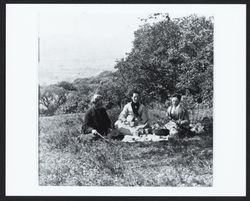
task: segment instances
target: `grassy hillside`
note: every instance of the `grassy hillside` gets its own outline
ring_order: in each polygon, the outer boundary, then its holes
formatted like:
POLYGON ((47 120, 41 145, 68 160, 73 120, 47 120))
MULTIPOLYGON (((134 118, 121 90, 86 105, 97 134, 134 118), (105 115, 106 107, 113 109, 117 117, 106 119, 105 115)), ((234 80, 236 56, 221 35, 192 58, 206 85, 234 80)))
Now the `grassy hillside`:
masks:
POLYGON ((74 114, 70 115, 65 115, 49 117, 40 117, 39 121, 40 125, 39 144, 39 185, 88 186, 186 186, 212 186, 212 161, 213 157, 212 146, 212 133, 205 133, 195 137, 169 141, 165 142, 146 142, 126 143, 119 141, 112 140, 113 144, 101 140, 90 141, 87 136, 81 134, 81 123, 79 119, 84 114, 74 114))

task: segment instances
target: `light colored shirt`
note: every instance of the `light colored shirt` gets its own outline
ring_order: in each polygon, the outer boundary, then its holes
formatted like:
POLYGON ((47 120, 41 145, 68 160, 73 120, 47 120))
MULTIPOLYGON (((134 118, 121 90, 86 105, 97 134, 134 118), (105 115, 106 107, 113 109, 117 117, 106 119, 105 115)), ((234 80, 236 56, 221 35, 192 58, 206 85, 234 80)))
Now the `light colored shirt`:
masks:
POLYGON ((142 104, 140 102, 138 113, 139 113, 139 117, 136 117, 133 111, 132 106, 132 102, 130 102, 126 104, 123 109, 121 113, 120 114, 118 119, 122 121, 126 121, 125 120, 129 122, 133 120, 134 118, 138 118, 137 122, 140 124, 144 124, 148 122, 148 113, 146 107, 142 104))
POLYGON ((177 120, 175 121, 180 120, 184 122, 182 123, 189 124, 189 117, 188 112, 184 107, 179 104, 180 105, 174 106, 170 106, 167 110, 167 114, 166 114, 169 119, 175 120, 177 120))

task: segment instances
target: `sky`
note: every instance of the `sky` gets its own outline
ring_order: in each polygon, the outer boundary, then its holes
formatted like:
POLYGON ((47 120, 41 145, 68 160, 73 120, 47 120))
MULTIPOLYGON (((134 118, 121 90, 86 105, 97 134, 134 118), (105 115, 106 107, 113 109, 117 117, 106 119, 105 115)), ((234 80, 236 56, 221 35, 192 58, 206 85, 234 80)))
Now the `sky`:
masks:
POLYGON ((96 75, 102 71, 107 70, 114 70, 114 66, 116 61, 126 56, 125 53, 130 52, 134 38, 134 33, 142 23, 141 18, 147 18, 150 14, 158 12, 165 13, 169 13, 170 18, 182 17, 192 14, 203 15, 208 17, 213 15, 208 5, 204 6, 199 6, 185 5, 181 6, 177 5, 108 5, 97 4, 99 5, 63 5, 41 6, 38 18, 39 23, 40 49, 40 53, 41 62, 40 69, 40 80, 43 82, 56 82, 61 79, 72 81, 78 76, 85 77, 96 75))

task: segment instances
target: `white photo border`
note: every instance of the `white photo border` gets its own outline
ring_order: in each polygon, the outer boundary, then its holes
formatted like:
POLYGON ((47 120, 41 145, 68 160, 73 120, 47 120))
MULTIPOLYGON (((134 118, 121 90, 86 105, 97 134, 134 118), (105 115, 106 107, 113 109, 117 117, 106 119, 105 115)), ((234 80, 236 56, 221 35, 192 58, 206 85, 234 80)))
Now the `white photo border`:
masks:
POLYGON ((133 9, 129 5, 102 5, 98 4, 78 5, 58 5, 6 4, 6 11, 6 196, 13 196, 246 196, 246 190, 246 68, 246 4, 204 5, 194 4, 190 5, 175 4, 167 5, 162 4, 156 5, 133 5, 133 9), (117 10, 125 8, 129 10, 137 9, 149 9, 153 10, 158 8, 179 9, 188 9, 192 12, 208 10, 214 13, 215 32, 214 49, 214 159, 213 187, 110 187, 97 187, 39 186, 38 181, 38 110, 37 37, 37 21, 38 11, 49 9, 79 9, 87 6, 92 6, 97 10, 102 10, 104 6, 113 7, 117 10))

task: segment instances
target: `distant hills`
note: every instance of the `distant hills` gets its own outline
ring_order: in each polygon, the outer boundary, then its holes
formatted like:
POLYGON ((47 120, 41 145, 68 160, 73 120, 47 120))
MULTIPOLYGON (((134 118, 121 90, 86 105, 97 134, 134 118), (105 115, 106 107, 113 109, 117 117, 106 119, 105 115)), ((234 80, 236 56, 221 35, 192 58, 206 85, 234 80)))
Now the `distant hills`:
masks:
POLYGON ((99 40, 93 40, 89 41, 81 37, 75 37, 64 35, 54 35, 47 37, 42 37, 40 40, 40 50, 41 54, 40 56, 41 60, 40 61, 38 73, 39 80, 39 84, 42 85, 54 84, 61 81, 67 81, 71 82, 78 78, 83 78, 88 77, 95 76, 104 71, 114 71, 114 65, 116 64, 116 60, 120 59, 124 57, 126 52, 129 52, 131 44, 121 40, 113 38, 114 39, 109 38, 103 39, 101 44, 99 40))
POLYGON ((104 71, 114 71, 113 67, 115 63, 110 59, 106 59, 108 60, 103 60, 99 62, 101 63, 96 62, 78 61, 77 60, 67 61, 62 60, 58 61, 44 61, 40 63, 39 70, 39 76, 38 74, 39 80, 39 84, 42 85, 46 85, 58 83, 58 82, 63 81, 73 82, 75 79, 80 78, 85 78, 98 75, 99 74, 104 71))

